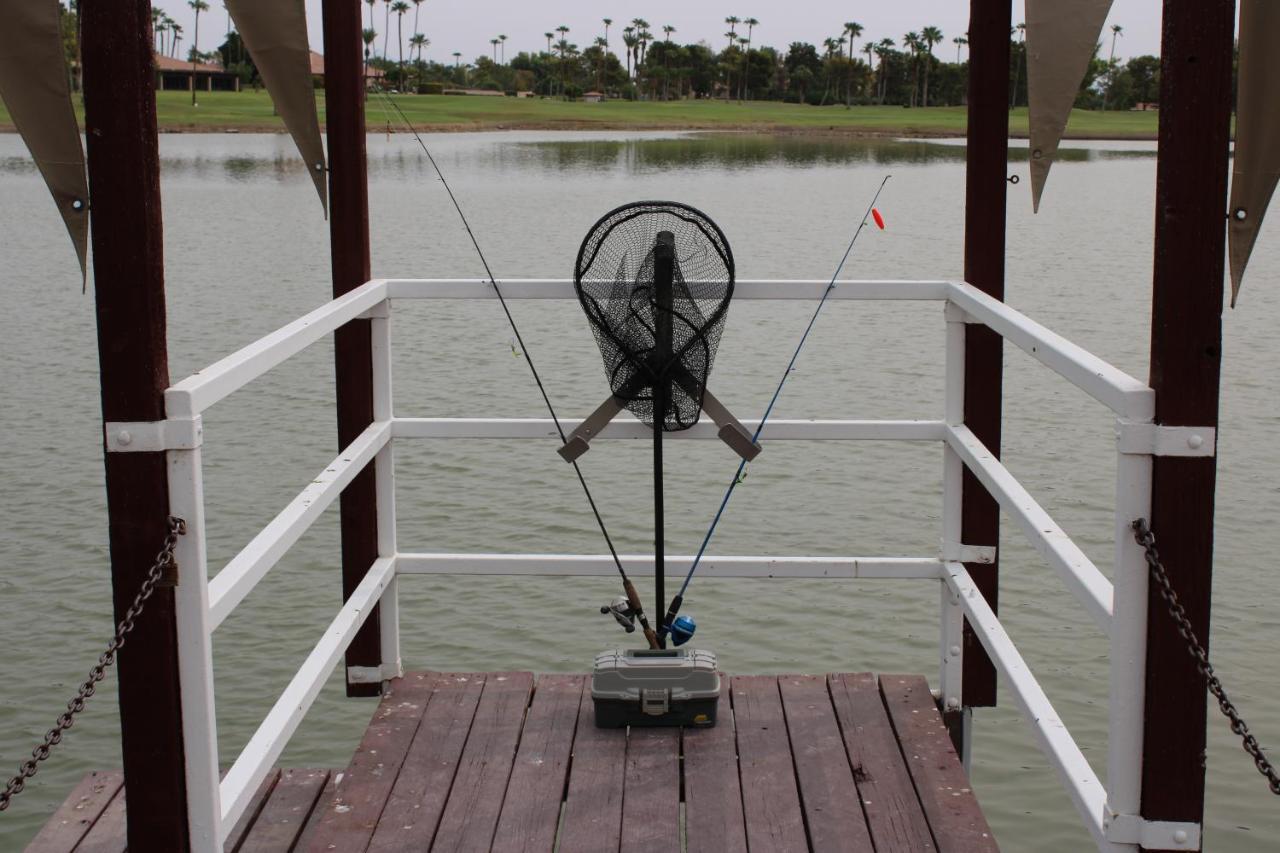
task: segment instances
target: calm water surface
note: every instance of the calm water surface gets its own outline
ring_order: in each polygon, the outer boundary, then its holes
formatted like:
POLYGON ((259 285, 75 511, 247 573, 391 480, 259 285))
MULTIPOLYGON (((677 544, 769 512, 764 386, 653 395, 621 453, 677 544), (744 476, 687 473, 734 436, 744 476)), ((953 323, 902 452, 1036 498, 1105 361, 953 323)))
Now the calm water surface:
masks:
MULTIPOLYGON (((674 198, 706 210, 728 233, 742 277, 828 277, 880 177, 894 174, 880 203, 890 228, 865 234, 847 271, 848 278, 958 278, 962 267, 963 148, 955 145, 729 136, 512 133, 430 137, 499 276, 569 276, 579 240, 602 212, 636 198, 674 198)), ((75 263, 47 195, 16 136, 0 136, 0 436, 0 626, 0 762, 14 767, 52 720, 111 632, 92 296, 81 296, 75 263)), ((291 143, 284 136, 165 136, 162 140, 171 373, 176 380, 318 305, 328 294, 327 225, 291 143)), ((1268 557, 1280 549, 1280 339, 1280 230, 1265 227, 1240 308, 1226 315, 1213 640, 1218 667, 1263 742, 1280 744, 1279 582, 1268 557)), ((1097 143, 1066 153, 1052 174, 1041 214, 1032 216, 1024 152, 1013 151, 1008 243, 1009 302, 1138 377, 1147 375, 1155 162, 1150 144, 1097 143)), ((777 442, 754 465, 718 533, 713 552, 914 556, 935 553, 939 536, 941 449, 925 443, 811 445, 777 442)), ((687 599, 703 638, 732 673, 850 670, 936 672, 937 588, 925 582, 702 581, 687 599)), ((421 442, 398 449, 401 547, 437 551, 603 551, 570 471, 544 443, 421 442)), ((614 580, 409 578, 401 587, 405 661, 410 668, 584 670, 596 649, 623 639, 596 608, 616 593, 614 580)), ((333 456, 332 348, 322 343, 205 415, 210 571, 216 571, 333 456)), ((941 414, 943 321, 937 304, 833 303, 824 314, 776 412, 779 417, 934 418, 941 414)), ((1114 464, 1112 422, 1108 412, 1016 350, 1006 354, 1006 463, 1106 572, 1110 568, 1114 464)), ((327 514, 215 635, 219 733, 225 761, 239 751, 333 614, 339 598, 336 513, 327 514)), ((396 306, 396 410, 406 416, 541 415, 540 402, 497 305, 487 302, 396 306)), ((1006 521, 1002 540, 1001 617, 1096 769, 1105 769, 1106 643, 1055 576, 1006 521)), ((369 138, 375 276, 475 277, 482 273, 457 219, 410 136, 369 138)), ((973 781, 1004 850, 1087 850, 1088 837, 1007 694, 976 715, 973 781)), ((715 371, 716 393, 744 417, 761 411, 812 306, 740 303, 732 308, 715 371)), ((1273 800, 1216 716, 1209 737, 1208 849, 1269 851, 1280 827, 1273 800)), ((65 745, 0 824, 0 849, 18 849, 87 769, 120 766, 114 687, 110 680, 65 745)), ((562 413, 585 413, 605 393, 595 345, 575 304, 518 302, 513 308, 562 413)), ((680 442, 669 451, 668 533, 671 552, 690 553, 704 530, 735 460, 717 442, 680 442)), ((583 460, 621 551, 649 549, 648 451, 641 443, 606 443, 583 460)), ((336 767, 346 763, 374 704, 345 698, 337 679, 322 693, 281 763, 336 767)))

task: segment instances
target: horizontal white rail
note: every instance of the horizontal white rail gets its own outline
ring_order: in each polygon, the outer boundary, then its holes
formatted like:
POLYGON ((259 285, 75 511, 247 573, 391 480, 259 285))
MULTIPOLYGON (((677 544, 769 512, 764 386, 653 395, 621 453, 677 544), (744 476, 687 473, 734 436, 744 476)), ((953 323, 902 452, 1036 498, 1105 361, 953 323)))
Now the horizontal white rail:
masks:
POLYGON ((262 781, 273 766, 356 633, 395 575, 394 558, 381 558, 375 561, 273 706, 225 776, 220 787, 222 810, 222 842, 236 825, 262 781))
POLYGON ((390 422, 380 421, 370 425, 320 473, 209 582, 210 630, 215 630, 349 484, 370 463, 391 437, 390 422))
POLYGON ((166 410, 169 417, 188 417, 198 414, 378 304, 386 298, 386 283, 381 280, 372 280, 318 308, 175 384, 165 391, 166 410))
MULTIPOLYGON (((934 558, 716 556, 704 556, 698 569, 704 577, 742 578, 939 579, 943 569, 942 561, 934 558)), ((401 553, 397 555, 397 574, 591 576, 613 576, 617 571, 610 555, 547 554, 401 553)), ((653 555, 618 555, 629 575, 637 577, 653 576, 655 563, 653 555)), ((693 556, 669 555, 664 560, 668 575, 683 574, 691 564, 693 556)))
MULTIPOLYGON (((942 300, 946 298, 950 282, 922 280, 841 280, 828 299, 835 300, 942 300)), ((389 297, 413 299, 459 299, 496 298, 496 293, 487 279, 387 279, 389 297)), ((754 279, 736 279, 733 299, 762 300, 817 300, 830 283, 829 279, 776 280, 754 279)), ((572 279, 497 279, 504 299, 576 299, 572 279)))
POLYGON ((1110 849, 1103 823, 1106 791, 1014 644, 961 563, 946 563, 944 578, 949 590, 957 596, 968 621, 1016 699, 1024 717, 1030 724, 1041 749, 1058 773, 1084 823, 1101 849, 1110 849))
POLYGON ((966 426, 945 426, 947 443, 997 501, 1001 508, 1015 520, 1027 539, 1058 574, 1072 593, 1082 604, 1104 635, 1109 636, 1112 617, 1113 586, 1094 564, 1003 465, 966 426))
MULTIPOLYGON (((766 424, 760 440, 902 440, 941 441, 945 437, 942 421, 914 420, 773 420, 766 424)), ((538 418, 394 418, 392 425, 392 437, 414 439, 559 439, 553 420, 538 418)), ((602 430, 595 438, 606 439, 652 439, 652 429, 630 415, 622 415, 602 430)), ((665 434, 668 439, 716 439, 718 428, 706 418, 690 429, 665 434)), ((561 425, 567 434, 577 427, 578 419, 562 419, 561 425)), ((759 420, 746 420, 741 424, 752 433, 759 424, 759 420)))
POLYGON ((1123 417, 1141 421, 1150 420, 1154 414, 1154 391, 1145 384, 1012 308, 966 283, 954 282, 949 286, 948 297, 953 304, 975 320, 987 326, 1123 417))

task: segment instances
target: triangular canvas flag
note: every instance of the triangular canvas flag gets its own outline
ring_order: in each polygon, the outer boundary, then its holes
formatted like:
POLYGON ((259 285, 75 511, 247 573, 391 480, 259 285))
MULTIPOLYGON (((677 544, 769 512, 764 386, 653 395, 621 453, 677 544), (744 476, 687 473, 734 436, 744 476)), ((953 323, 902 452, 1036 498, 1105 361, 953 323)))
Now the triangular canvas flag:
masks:
POLYGON ((1272 0, 1241 0, 1237 115, 1228 230, 1232 293, 1231 306, 1235 305, 1244 273, 1268 205, 1280 177, 1280 52, 1276 48, 1276 40, 1280 38, 1280 4, 1272 0))
POLYGON ((327 186, 324 155, 316 109, 304 0, 227 0, 226 6, 269 92, 307 167, 323 206, 327 209, 327 186))
POLYGON ((1050 167, 1056 155, 1072 109, 1112 4, 1112 0, 1026 0, 1026 37, 1030 150, 1030 169, 1033 209, 1037 211, 1050 167))
POLYGON ((0 96, 40 171, 57 205, 77 254, 83 278, 86 274, 89 225, 89 200, 83 147, 71 99, 67 62, 60 27, 60 4, 55 0, 0 0, 0 96))

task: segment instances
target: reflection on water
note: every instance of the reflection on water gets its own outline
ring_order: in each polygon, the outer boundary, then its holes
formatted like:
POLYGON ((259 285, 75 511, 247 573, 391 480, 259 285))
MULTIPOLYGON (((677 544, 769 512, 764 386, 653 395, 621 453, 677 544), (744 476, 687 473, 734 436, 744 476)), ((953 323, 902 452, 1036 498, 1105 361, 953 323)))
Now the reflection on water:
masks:
MULTIPOLYGON (((674 168, 700 168, 736 171, 765 168, 855 165, 924 165, 964 162, 965 148, 954 141, 749 133, 697 132, 672 136, 524 141, 509 145, 479 145, 472 159, 487 167, 532 168, 543 170, 599 170, 641 172, 674 168)), ((307 172, 304 164, 291 144, 277 145, 271 154, 251 154, 242 150, 226 154, 215 151, 166 151, 161 162, 165 174, 190 178, 244 182, 266 179, 285 181, 307 172)), ((371 178, 390 177, 430 170, 415 148, 373 148, 368 159, 371 178)), ((1135 142, 1123 147, 1066 147, 1059 150, 1058 161, 1078 163, 1122 159, 1153 159, 1156 152, 1153 144, 1135 142)), ((29 157, 0 157, 0 173, 25 174, 36 170, 29 157)), ((1030 156, 1025 144, 1014 141, 1009 150, 1009 162, 1026 162, 1030 156)), ((431 145, 435 135, 424 136, 431 145)))

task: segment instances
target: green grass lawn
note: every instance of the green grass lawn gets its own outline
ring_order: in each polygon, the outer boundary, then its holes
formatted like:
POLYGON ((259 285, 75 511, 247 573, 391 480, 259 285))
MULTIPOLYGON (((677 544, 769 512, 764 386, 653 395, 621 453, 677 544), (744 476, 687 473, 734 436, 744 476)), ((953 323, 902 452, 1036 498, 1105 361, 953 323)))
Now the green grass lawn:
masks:
MULTIPOLYGON (((907 109, 892 106, 818 107, 770 102, 740 103, 711 101, 581 103, 546 99, 521 99, 502 97, 397 95, 395 101, 416 127, 446 129, 557 128, 615 128, 809 130, 887 134, 925 134, 958 135, 964 133, 966 116, 964 107, 948 107, 907 109)), ((189 92, 174 91, 157 93, 160 129, 179 131, 220 131, 229 129, 273 131, 283 129, 266 92, 207 92, 199 94, 199 107, 191 107, 189 92)), ((1154 138, 1157 130, 1157 112, 1110 112, 1074 111, 1068 129, 1067 136, 1103 138, 1154 138)), ((370 95, 366 117, 371 130, 384 128, 388 122, 397 130, 402 123, 382 95, 370 95)), ((1025 136, 1028 125, 1025 107, 1011 113, 1011 134, 1025 136)), ((0 127, 12 127, 7 111, 0 105, 0 127)), ((324 122, 324 92, 318 92, 320 119, 324 122)))

